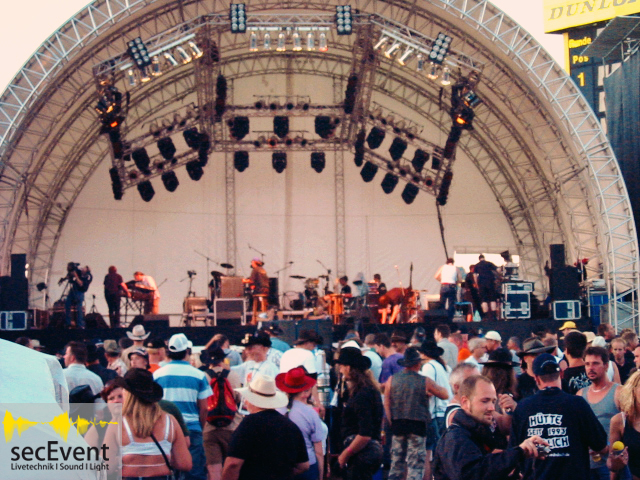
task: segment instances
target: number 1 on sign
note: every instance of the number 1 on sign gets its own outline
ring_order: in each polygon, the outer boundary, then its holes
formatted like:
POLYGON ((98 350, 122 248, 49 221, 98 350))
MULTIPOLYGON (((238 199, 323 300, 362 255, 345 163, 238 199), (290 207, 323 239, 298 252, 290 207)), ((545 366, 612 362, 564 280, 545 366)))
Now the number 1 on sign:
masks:
POLYGON ((585 74, 586 73, 582 72, 581 73, 577 75, 577 77, 579 80, 579 85, 580 87, 584 87, 585 85, 585 74))

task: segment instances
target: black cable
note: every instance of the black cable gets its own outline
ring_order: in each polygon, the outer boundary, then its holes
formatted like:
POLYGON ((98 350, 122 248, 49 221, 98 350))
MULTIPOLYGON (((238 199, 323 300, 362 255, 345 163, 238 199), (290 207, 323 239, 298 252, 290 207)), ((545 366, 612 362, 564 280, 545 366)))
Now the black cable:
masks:
POLYGON ((439 224, 442 242, 445 253, 445 258, 449 258, 448 252, 447 249, 445 237, 444 226, 440 208, 440 205, 436 201, 436 206, 439 224))

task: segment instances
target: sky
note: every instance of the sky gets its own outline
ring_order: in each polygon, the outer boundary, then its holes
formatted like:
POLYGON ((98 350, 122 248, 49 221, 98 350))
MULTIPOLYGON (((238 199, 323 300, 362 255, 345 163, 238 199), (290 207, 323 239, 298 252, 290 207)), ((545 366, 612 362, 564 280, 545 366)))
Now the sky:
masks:
MULTIPOLYGON (((52 2, 48 0, 32 0, 26 1, 4 2, 0 19, 0 45, 4 45, 2 62, 0 66, 0 90, 4 91, 6 87, 27 60, 45 40, 70 18, 87 4, 87 0, 66 0, 59 2, 52 2)), ((493 0, 494 4, 501 9, 532 34, 559 63, 563 66, 563 41, 560 35, 543 34, 543 0, 493 0)))

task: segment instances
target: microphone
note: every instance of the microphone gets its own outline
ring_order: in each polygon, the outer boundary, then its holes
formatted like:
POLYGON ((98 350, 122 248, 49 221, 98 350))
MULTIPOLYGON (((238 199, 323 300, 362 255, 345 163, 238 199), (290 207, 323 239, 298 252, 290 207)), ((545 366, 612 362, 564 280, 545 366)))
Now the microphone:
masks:
POLYGON ((290 265, 294 263, 293 261, 289 261, 289 263, 290 265))

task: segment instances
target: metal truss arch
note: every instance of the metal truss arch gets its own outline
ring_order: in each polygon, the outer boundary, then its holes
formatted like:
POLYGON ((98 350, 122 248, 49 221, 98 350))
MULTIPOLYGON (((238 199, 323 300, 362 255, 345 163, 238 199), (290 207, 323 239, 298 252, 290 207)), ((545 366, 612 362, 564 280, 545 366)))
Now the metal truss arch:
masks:
MULTIPOLYGON (((475 134, 466 137, 460 145, 490 185, 508 219, 518 245, 533 245, 525 257, 540 262, 546 244, 564 240, 572 258, 578 255, 600 257, 589 269, 590 276, 603 275, 609 288, 613 323, 618 322, 618 298, 627 293, 636 301, 639 286, 638 244, 627 192, 617 163, 597 120, 571 80, 527 33, 486 0, 424 0, 415 2, 360 0, 353 2, 362 14, 383 16, 432 37, 439 29, 456 33, 455 46, 462 54, 487 60, 479 93, 487 100, 478 112, 475 134)), ((125 37, 134 32, 146 38, 213 13, 226 14, 230 2, 149 0, 124 2, 101 0, 88 5, 47 40, 9 85, 0 102, 0 270, 6 273, 10 252, 28 252, 38 278, 46 277, 66 216, 87 180, 106 153, 104 142, 97 142, 97 128, 91 106, 92 66, 125 51, 125 37)), ((420 78, 412 86, 409 73, 384 61, 376 73, 375 92, 406 104, 421 105, 431 122, 443 131, 450 120, 432 105, 437 91, 420 78), (421 96, 414 85, 425 87, 421 96)), ((224 72, 231 76, 249 72, 252 61, 270 65, 270 61, 244 52, 239 38, 223 32, 221 50, 230 56, 224 72)), ((340 2, 249 0, 246 7, 254 12, 312 11, 327 14, 340 2)), ((335 79, 343 79, 350 71, 348 52, 352 45, 347 38, 338 50, 322 59, 303 58, 298 64, 321 65, 335 79)), ((630 316, 637 327, 637 306, 632 304, 630 316)), ((143 118, 147 109, 139 102, 136 117, 143 118)), ((175 80, 186 92, 190 82, 175 80)), ((165 100, 171 103, 172 96, 167 92, 165 100)))

